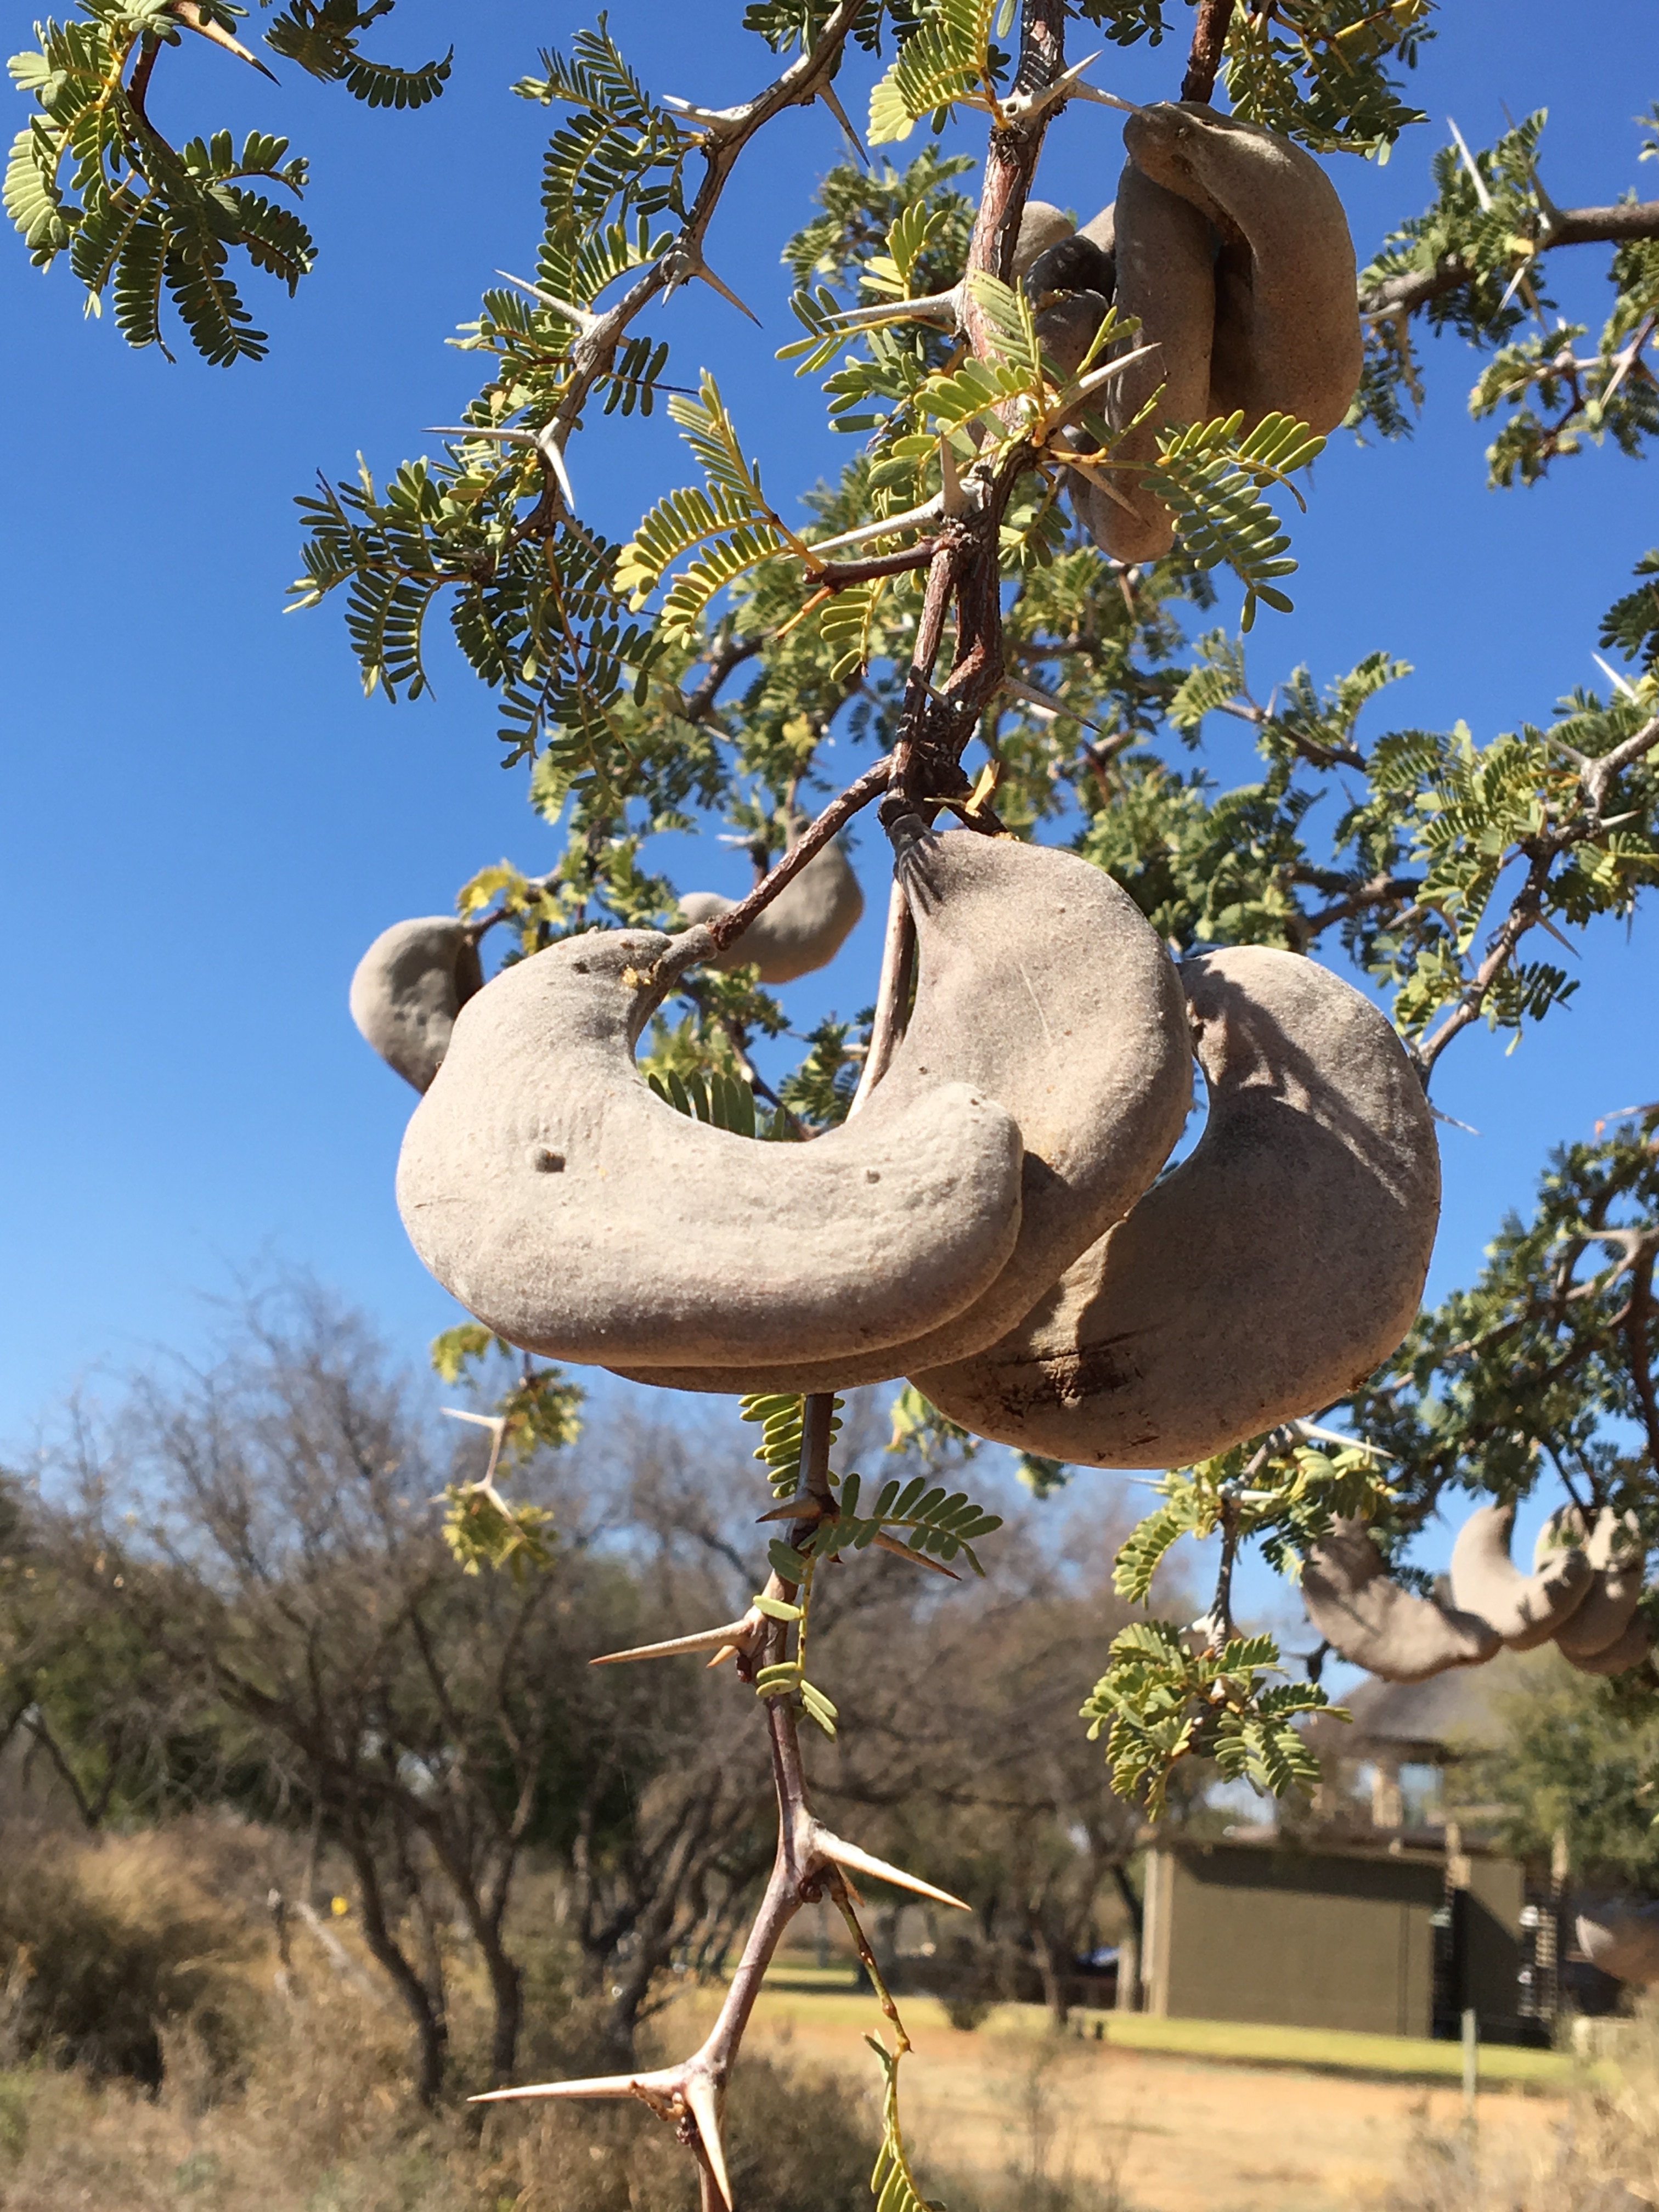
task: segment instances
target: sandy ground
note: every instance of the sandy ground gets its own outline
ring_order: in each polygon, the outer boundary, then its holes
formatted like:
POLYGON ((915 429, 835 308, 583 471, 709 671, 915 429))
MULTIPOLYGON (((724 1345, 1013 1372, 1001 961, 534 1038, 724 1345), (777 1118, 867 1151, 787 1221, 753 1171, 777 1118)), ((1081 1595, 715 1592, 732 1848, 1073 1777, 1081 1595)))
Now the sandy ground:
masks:
MULTIPOLYGON (((902 2110, 924 2185, 952 2170, 1089 2180, 1100 2185, 1100 2212, 1361 2212, 1382 2202, 1414 2131, 1453 2132, 1462 2118, 1460 2090, 1159 2056, 1046 2035, 1036 2015, 1008 2008, 973 2034, 951 2031, 934 2006, 914 2002, 902 2008, 916 2047, 902 2069, 902 2110)), ((880 2024, 873 2004, 857 2020, 848 2006, 767 1998, 757 2015, 752 2042, 802 2063, 825 2064, 867 2081, 875 2072, 861 2033, 880 2024)), ((1513 2153, 1543 2152, 1565 2108, 1561 2098, 1510 2089, 1481 2094, 1480 2127, 1513 2153)))

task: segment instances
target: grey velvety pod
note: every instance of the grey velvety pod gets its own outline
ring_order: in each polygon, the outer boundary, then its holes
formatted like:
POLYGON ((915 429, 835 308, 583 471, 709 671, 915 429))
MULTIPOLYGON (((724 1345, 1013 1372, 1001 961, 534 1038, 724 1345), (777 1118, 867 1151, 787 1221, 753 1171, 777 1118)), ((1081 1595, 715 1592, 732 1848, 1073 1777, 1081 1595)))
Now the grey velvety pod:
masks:
POLYGON ((1269 412, 1284 411, 1325 433, 1341 423, 1358 387, 1364 360, 1354 250, 1340 198, 1316 160, 1286 138, 1202 105, 1163 103, 1141 110, 1125 122, 1125 147, 1137 169, 1201 211, 1217 234, 1214 337, 1210 362, 1209 415, 1243 410, 1248 428, 1269 412))
POLYGON ((1644 1900, 1613 1899, 1589 1907, 1576 1917, 1575 1929, 1578 1945, 1587 1959, 1601 1971, 1632 1984, 1645 1986, 1659 1981, 1659 1905, 1644 1900))
POLYGON ((1584 1552, 1575 1548, 1555 1553, 1542 1568, 1528 1576, 1511 1560, 1510 1546, 1516 1509, 1512 1504, 1482 1505, 1471 1513, 1454 1543, 1449 1572, 1455 1603, 1481 1614, 1510 1647, 1526 1650, 1550 1639, 1586 1596, 1595 1572, 1584 1552))
MULTIPOLYGON (((785 983, 829 964, 862 915, 865 902, 857 878, 838 842, 833 840, 793 878, 729 949, 708 963, 725 969, 754 964, 763 984, 785 983)), ((692 892, 679 902, 690 923, 708 922, 738 902, 714 893, 692 892)))
MULTIPOLYGON (((1161 386, 1163 393, 1148 420, 1118 441, 1112 459, 1145 468, 1156 459, 1158 429, 1168 423, 1188 424, 1207 418, 1215 309, 1214 241, 1209 221, 1200 209, 1142 172, 1132 159, 1124 169, 1112 213, 1118 313, 1139 319, 1139 333, 1125 341, 1128 347, 1155 346, 1157 350, 1128 368, 1107 386, 1104 405, 1108 422, 1115 430, 1126 428, 1161 386)), ((1073 478, 1073 505, 1079 520, 1104 550, 1125 562, 1151 561, 1169 551, 1174 541, 1174 520, 1162 501, 1129 470, 1118 466, 1109 475, 1125 506, 1085 479, 1073 478)))
POLYGON ((1023 209, 1016 240, 1010 278, 1011 283, 1018 284, 1040 254, 1074 234, 1069 217, 1055 205, 1036 199, 1028 199, 1023 209))
POLYGON ((1353 1519, 1334 1521, 1328 1535, 1309 1551, 1301 1584, 1306 1608, 1314 1627, 1342 1658, 1387 1680, 1405 1682, 1420 1681, 1455 1667, 1483 1664, 1501 1649, 1501 1640, 1486 1621, 1408 1591, 1393 1580, 1365 1523, 1353 1519))
POLYGON ((690 1361, 780 1360, 890 1343, 957 1311, 995 1280, 1018 1237, 1022 1156, 1018 1129, 1010 1115, 962 1083, 936 1083, 810 1145, 760 1144, 683 1116, 648 1089, 632 1057, 638 1033, 663 994, 651 974, 674 941, 655 932, 596 932, 565 940, 503 972, 465 1008, 443 1066, 406 1130, 398 1176, 398 1205, 423 1263, 480 1320, 515 1346, 555 1358, 604 1364, 674 1351, 690 1361))
POLYGON ((458 1011, 483 985, 482 969, 476 945, 464 924, 452 916, 417 918, 392 925, 374 939, 355 970, 349 990, 349 1010, 356 1027, 381 1058, 420 1091, 428 1089, 445 1056, 458 1011))
POLYGON ((1642 1594, 1645 1555, 1637 1517, 1605 1510, 1597 1515, 1587 1534, 1583 1517, 1576 1505, 1569 1505, 1553 1514, 1540 1530, 1534 1547, 1534 1568, 1541 1570, 1565 1551, 1582 1547, 1595 1575, 1579 1603, 1555 1632, 1554 1639, 1565 1656, 1576 1663, 1610 1652, 1623 1645, 1642 1594))
POLYGON ((915 1008, 905 1034, 857 1129, 878 1111, 908 1112, 939 1081, 967 1085, 1005 1107, 1018 1123, 1024 1151, 1020 1237, 1002 1273, 940 1325, 918 1312, 902 1344, 852 1358, 830 1357, 763 1371, 764 1361, 708 1371, 659 1364, 637 1378, 678 1388, 730 1393, 746 1389, 821 1390, 884 1380, 992 1343, 1028 1310, 1066 1267, 1146 1191, 1179 1135, 1190 1100, 1190 1047, 1180 982, 1165 948, 1123 890, 1101 871, 1067 852, 959 831, 913 846, 899 866, 916 923, 919 963, 915 1008))
POLYGON ((1035 319, 1035 330, 1047 357, 1070 379, 1076 375, 1108 312, 1109 302, 1103 294, 1091 290, 1082 290, 1070 295, 1038 312, 1035 319))
MULTIPOLYGON (((1626 1673, 1645 1661, 1653 1649, 1654 1634, 1644 1617, 1637 1615, 1632 1619, 1620 1636, 1610 1645, 1592 1652, 1573 1652, 1562 1648, 1569 1663, 1580 1672, 1606 1677, 1626 1673)), ((1563 1644, 1563 1638, 1558 1634, 1557 1644, 1563 1644)))
POLYGON ((1124 1221, 1082 1255, 1014 1331, 975 1358, 909 1376, 949 1417, 988 1438, 1070 1463, 1127 1468, 1181 1467, 1339 1399, 1399 1345, 1416 1311, 1438 1217, 1439 1172, 1433 1125, 1420 1084, 1390 1024, 1362 994, 1309 958, 1250 946, 1189 960, 1180 969, 1210 1097, 1208 1124, 1192 1156, 1149 1190, 1124 1221))

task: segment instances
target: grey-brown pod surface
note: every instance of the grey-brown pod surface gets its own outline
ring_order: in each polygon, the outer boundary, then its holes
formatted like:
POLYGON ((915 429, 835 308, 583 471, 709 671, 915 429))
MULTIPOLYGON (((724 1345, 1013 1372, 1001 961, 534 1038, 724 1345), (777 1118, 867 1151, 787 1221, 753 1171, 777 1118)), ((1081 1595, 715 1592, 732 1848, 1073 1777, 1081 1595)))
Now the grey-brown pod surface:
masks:
POLYGON ((1208 412, 1212 417, 1243 410, 1247 428, 1279 410, 1327 433, 1341 423, 1358 387, 1364 360, 1354 251, 1342 203, 1317 161, 1288 139, 1199 103, 1162 104, 1141 109, 1125 121, 1124 143, 1134 169, 1200 211, 1218 235, 1213 340, 1209 359, 1208 412))
POLYGON ((1582 1547, 1595 1574, 1583 1598, 1553 1636, 1559 1648, 1575 1664, 1622 1647, 1642 1594, 1645 1556, 1636 1517, 1605 1510, 1597 1515, 1587 1534, 1583 1517, 1577 1505, 1568 1505, 1552 1515, 1540 1530, 1534 1547, 1534 1569, 1542 1570, 1564 1551, 1582 1547))
POLYGON ((356 1027, 380 1057, 416 1089, 423 1092, 432 1082, 445 1055, 459 1009, 483 986, 483 975, 477 946, 465 924, 451 916, 416 918, 393 925, 376 937, 354 972, 349 991, 349 1010, 356 1027))
POLYGON ((1388 1680, 1418 1682, 1457 1666, 1480 1665, 1490 1660, 1501 1647, 1500 1639, 1486 1621, 1408 1591, 1394 1581, 1366 1524, 1353 1519, 1335 1521, 1327 1536, 1309 1550, 1301 1583, 1304 1604, 1315 1629, 1341 1657, 1388 1680))
POLYGON ((1013 1118, 962 1083, 937 1083, 909 1092, 811 1145, 760 1144, 681 1115, 648 1088, 632 1056, 640 1030, 663 994, 652 974, 675 941, 655 932, 596 932, 565 940, 503 972, 464 1008, 442 1068, 408 1125, 398 1173, 398 1205, 419 1257, 465 1306, 510 1343, 552 1357, 602 1364, 677 1351, 687 1360, 785 1359, 890 1343, 958 1311, 996 1279, 1019 1234, 1022 1149, 1013 1118))
POLYGON ((1122 1468, 1182 1467, 1342 1397, 1397 1346, 1416 1312, 1438 1218, 1439 1171, 1433 1124, 1419 1082, 1392 1027, 1364 995, 1308 958, 1245 946, 1187 961, 1181 971, 1210 1099, 1207 1126, 1192 1156, 1150 1189, 1121 1224, 1082 1255, 1014 1331, 976 1358, 909 1376, 934 1405, 980 1436, 1065 1462, 1122 1468))
POLYGON ((1620 1979, 1642 1987, 1659 1981, 1659 1904, 1613 1899, 1583 1911, 1576 1917, 1575 1929, 1579 1948, 1593 1966, 1620 1979))
POLYGON ((1038 1299, 1064 1267, 1146 1191, 1179 1135, 1190 1100, 1190 1045, 1179 978, 1164 947, 1124 891, 1101 871, 1066 851, 960 831, 912 846, 899 866, 917 926, 918 972, 915 1008, 904 1035, 858 1127, 878 1109, 904 1109, 940 1080, 968 1085, 1006 1107, 1019 1124, 1024 1151, 1020 1237, 998 1279, 939 1327, 919 1313, 904 1341, 872 1357, 830 1358, 771 1369, 758 1357, 738 1367, 692 1370, 664 1346, 647 1353, 635 1379, 702 1391, 829 1389, 884 1380, 994 1341, 1038 1299))
POLYGON ((1515 1565, 1510 1553, 1516 1508, 1513 1503, 1478 1506, 1456 1535, 1450 1562, 1450 1580, 1455 1602, 1487 1620, 1506 1645, 1520 1650, 1532 1649, 1550 1639, 1584 1599, 1595 1578, 1595 1571, 1583 1549, 1571 1549, 1556 1553, 1542 1568, 1528 1576, 1515 1565))
POLYGON ((1188 424, 1207 418, 1215 309, 1214 238, 1202 210, 1142 172, 1132 160, 1124 169, 1112 213, 1117 312, 1138 319, 1141 328, 1125 344, 1158 349, 1115 378, 1106 389, 1104 410, 1110 428, 1127 431, 1112 449, 1115 465, 1108 474, 1119 499, 1073 473, 1073 504, 1080 521, 1103 550, 1125 562, 1152 561, 1170 550, 1176 532, 1170 510, 1133 471, 1156 460, 1158 429, 1168 423, 1188 424), (1126 428, 1162 386, 1162 397, 1147 420, 1132 431, 1126 428))
MULTIPOLYGON (((752 964, 758 968, 760 981, 766 984, 785 983, 829 964, 861 916, 865 901, 856 877, 838 842, 832 840, 766 907, 736 942, 708 964, 726 969, 752 964)), ((711 921, 738 902, 716 893, 692 892, 681 898, 681 909, 691 924, 711 921)))
POLYGON ((1035 331, 1047 357, 1070 379, 1075 377, 1109 310, 1109 301, 1104 295, 1091 289, 1073 292, 1041 310, 1035 317, 1035 331))
POLYGON ((1023 208, 1012 262, 1010 283, 1018 284, 1038 257, 1073 234, 1073 227, 1068 216, 1059 207, 1038 199, 1028 199, 1023 208))
POLYGON ((1577 1671, 1597 1676, 1608 1677, 1625 1673, 1642 1663, 1653 1650, 1654 1634, 1645 1618, 1637 1614, 1613 1644, 1594 1652, 1576 1654, 1564 1650, 1564 1655, 1577 1671))

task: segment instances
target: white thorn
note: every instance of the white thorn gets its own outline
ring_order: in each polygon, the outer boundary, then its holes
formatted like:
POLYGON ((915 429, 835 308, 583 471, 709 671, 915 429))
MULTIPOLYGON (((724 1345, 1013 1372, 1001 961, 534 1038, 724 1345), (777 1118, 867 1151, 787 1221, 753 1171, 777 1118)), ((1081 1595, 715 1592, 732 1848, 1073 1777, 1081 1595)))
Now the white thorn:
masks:
POLYGON ((690 1653, 727 1644, 742 1645, 761 1620, 758 1613, 752 1612, 740 1620, 715 1628, 658 1643, 596 1656, 588 1662, 591 1667, 690 1653))
POLYGON ((441 1411, 447 1417, 456 1419, 489 1429, 494 1435, 499 1437, 506 1426, 505 1416, 486 1415, 466 1410, 444 1407, 441 1411))
POLYGON ((1628 679, 1619 673, 1598 653, 1592 653, 1591 657, 1604 675, 1613 685, 1632 701, 1638 700, 1638 693, 1628 679))
POLYGON ((962 1899, 846 1842, 814 1822, 812 1840, 816 1850, 834 1863, 921 1895, 955 1909, 970 1912, 972 1908, 962 1899))
POLYGON ((960 517, 967 512, 967 505, 956 454, 947 436, 940 436, 939 446, 942 485, 942 502, 945 516, 960 517))
POLYGON ((566 301, 538 285, 499 268, 495 272, 507 283, 556 313, 569 319, 585 332, 595 325, 599 319, 587 311, 566 301))
POLYGON ((1448 125, 1474 189, 1482 212, 1491 213, 1493 204, 1490 191, 1455 120, 1448 117, 1448 125))
POLYGON ((713 2082, 701 2074, 694 2074, 684 2083, 681 2094, 696 2124, 704 2154, 725 2205, 732 2212, 733 2199, 720 2138, 718 2100, 713 2082))
POLYGON ((641 2097, 649 2102, 651 2091, 670 2095, 682 2088, 678 2069, 666 2069, 662 2072, 586 2078, 505 2088, 477 2094, 467 2100, 473 2103, 538 2099, 594 2099, 641 2097))
POLYGON ((809 549, 814 558, 872 539, 898 533, 912 527, 922 527, 939 522, 945 512, 942 500, 933 500, 909 510, 863 525, 826 539, 813 541, 809 549))
POLYGON ((275 73, 233 36, 204 15, 198 0, 171 0, 171 12, 188 27, 247 63, 274 82, 280 82, 275 73))

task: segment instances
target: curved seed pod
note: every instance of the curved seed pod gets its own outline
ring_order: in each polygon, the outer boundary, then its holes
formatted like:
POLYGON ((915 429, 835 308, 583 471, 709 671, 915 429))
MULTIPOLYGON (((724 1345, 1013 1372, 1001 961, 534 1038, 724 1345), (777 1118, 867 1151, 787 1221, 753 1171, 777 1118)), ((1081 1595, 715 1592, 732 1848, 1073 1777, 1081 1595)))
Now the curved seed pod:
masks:
POLYGON ((939 1081, 964 1084, 998 1101, 1018 1120, 1024 1149, 1020 1240, 997 1281, 939 1327, 919 1315, 902 1343, 858 1358, 825 1358, 775 1370, 757 1358, 733 1369, 629 1368, 635 1378, 676 1388, 731 1393, 744 1389, 823 1390, 884 1380, 994 1342, 1039 1298, 1063 1268, 1146 1189, 1179 1135, 1190 1100, 1190 1044, 1179 981, 1164 945, 1126 894, 1103 872, 1065 851, 960 831, 912 846, 899 866, 915 915, 920 957, 915 1008, 903 1037, 858 1127, 881 1105, 903 1110, 939 1081))
POLYGON ((1577 1653, 1563 1649, 1565 1656, 1577 1671, 1604 1677, 1624 1674, 1644 1661, 1654 1648, 1653 1631, 1644 1618, 1637 1614, 1613 1644, 1593 1653, 1577 1653))
POLYGON ((1584 1519, 1577 1506, 1570 1504, 1553 1514, 1540 1530, 1534 1547, 1534 1568, 1541 1570, 1565 1551, 1581 1547, 1596 1573, 1583 1600, 1554 1635, 1559 1650, 1575 1663, 1621 1646, 1642 1595, 1645 1556, 1636 1516, 1604 1511, 1597 1515, 1586 1539, 1584 1519))
POLYGON ((1109 308, 1109 299, 1098 290, 1078 290, 1042 309, 1035 318, 1035 330, 1046 355, 1069 378, 1075 376, 1109 308))
POLYGON ((884 1345, 957 1312, 996 1279, 1019 1234, 1021 1146, 1012 1117, 961 1083, 933 1083, 808 1146, 760 1144, 681 1115, 651 1091, 634 1065, 634 1044, 665 988, 652 975, 674 943, 657 932, 598 932, 567 939, 503 972, 465 1008, 440 1075, 410 1121, 399 1163, 397 1198, 410 1239, 429 1270, 495 1333, 528 1351, 580 1361, 631 1360, 673 1350, 687 1359, 775 1361, 884 1345))
POLYGON ((1438 1218, 1439 1172, 1433 1124, 1419 1082, 1390 1024, 1356 990, 1307 957, 1248 946, 1187 961, 1181 971, 1210 1098, 1207 1127, 1190 1158, 1150 1189, 1125 1220, 1075 1263, 1015 1330, 976 1358, 909 1376, 941 1411, 983 1437, 1065 1462, 1128 1468, 1185 1466, 1343 1396, 1400 1343, 1415 1313, 1438 1218))
POLYGON ((1484 1664, 1501 1648, 1501 1640, 1483 1620, 1411 1593, 1392 1580, 1368 1527, 1358 1519, 1334 1521, 1328 1535, 1309 1550, 1301 1582, 1304 1603, 1313 1626, 1342 1658, 1390 1681, 1421 1681, 1453 1667, 1484 1664))
POLYGON ((392 926, 375 939, 354 972, 349 991, 349 1010, 356 1027, 380 1057, 418 1091, 424 1091, 432 1082, 446 1054, 459 1008, 483 987, 483 975, 476 943, 465 924, 453 917, 417 918, 392 926))
MULTIPOLYGON (((838 841, 831 841, 767 906, 736 943, 707 963, 725 969, 754 964, 763 984, 785 983, 829 964, 860 919, 865 904, 858 880, 838 841)), ((692 924, 711 921, 738 902, 714 893, 693 891, 680 900, 681 910, 692 924)))
POLYGON ((1058 296, 1085 291, 1099 292, 1109 302, 1115 287, 1115 270, 1113 255, 1082 232, 1073 232, 1038 256, 1026 272, 1024 284, 1029 299, 1039 307, 1058 296))
POLYGON ((1343 421, 1359 383, 1363 361, 1354 251, 1341 201, 1320 165, 1305 150, 1276 134, 1195 103, 1162 103, 1139 111, 1125 121, 1124 146, 1138 170, 1204 214, 1219 237, 1208 406, 1212 417, 1243 410, 1247 429, 1271 412, 1284 411, 1326 433, 1343 421))
MULTIPOLYGON (((1652 1629, 1644 1615, 1633 1610, 1620 1635, 1595 1651, 1568 1650, 1566 1638, 1559 1630, 1555 1638, 1568 1665, 1576 1667, 1581 1674, 1628 1674, 1633 1666, 1640 1666, 1652 1649, 1652 1629)), ((1590 1583, 1590 1593, 1583 1604, 1593 1604, 1595 1583, 1590 1583)))
POLYGON ((1041 200, 1027 199, 1022 211, 1011 269, 1010 282, 1018 286, 1040 256, 1074 234, 1070 218, 1058 207, 1041 200))
POLYGON ((1528 1650, 1548 1640, 1583 1601, 1595 1575, 1585 1552, 1575 1548, 1557 1553, 1544 1568, 1528 1576, 1512 1563, 1510 1546, 1516 1509, 1512 1504, 1478 1506, 1461 1529, 1454 1545, 1449 1569, 1453 1595, 1459 1607, 1475 1611, 1489 1621, 1504 1643, 1512 1648, 1528 1650))
POLYGON ((1659 1981, 1659 1905, 1613 1899, 1577 1915, 1575 1929, 1578 1946, 1589 1960, 1600 1970, 1627 1983, 1645 1986, 1659 1981))
MULTIPOLYGON (((1113 212, 1117 309, 1121 314, 1139 318, 1140 331, 1127 342, 1133 348, 1154 343, 1161 349, 1128 368, 1106 388, 1105 412, 1113 429, 1125 429, 1162 386, 1162 396, 1147 420, 1117 442, 1112 459, 1144 468, 1157 458, 1157 430, 1168 422, 1188 424, 1207 418, 1215 309, 1214 238, 1201 210, 1144 173, 1133 161, 1125 166, 1113 212)), ((1174 520, 1166 506, 1131 472, 1117 468, 1110 476, 1127 507, 1085 479, 1075 483, 1073 501, 1079 520, 1104 550, 1126 562, 1153 560, 1169 551, 1174 541, 1174 520)))

